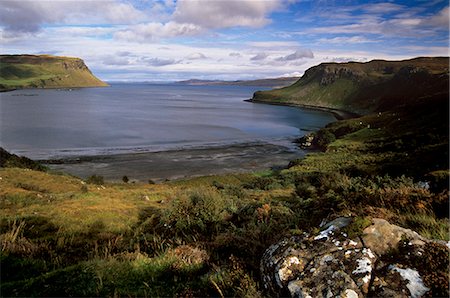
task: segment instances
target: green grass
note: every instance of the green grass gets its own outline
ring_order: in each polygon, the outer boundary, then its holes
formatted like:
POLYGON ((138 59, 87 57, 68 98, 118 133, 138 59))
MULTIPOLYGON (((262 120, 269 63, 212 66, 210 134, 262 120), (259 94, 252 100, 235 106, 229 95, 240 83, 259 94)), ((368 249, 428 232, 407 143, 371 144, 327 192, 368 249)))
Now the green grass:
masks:
POLYGON ((84 65, 82 60, 74 58, 50 56, 46 55, 37 56, 29 55, 2 55, 0 58, 0 85, 2 89, 21 88, 47 88, 70 87, 106 86, 107 85, 95 77, 84 65))
POLYGON ((254 93, 254 99, 260 101, 318 106, 345 110, 361 114, 365 114, 380 110, 384 111, 400 105, 407 104, 414 100, 443 93, 448 99, 448 57, 436 57, 434 58, 419 58, 402 61, 373 61, 365 63, 324 63, 307 70, 302 78, 293 85, 279 89, 258 92, 254 93))
MULTIPOLYGON (((260 258, 267 247, 284 237, 314 230, 323 219, 351 214, 357 218, 347 231, 349 235, 358 236, 371 218, 383 218, 398 225, 415 230, 423 236, 448 241, 449 224, 448 219, 448 99, 438 98, 428 102, 329 124, 316 135, 325 139, 322 152, 309 153, 305 158, 293 162, 290 168, 279 171, 266 170, 251 174, 215 175, 156 184, 102 183, 90 184, 75 177, 47 172, 11 167, 0 168, 0 235, 2 271, 1 296, 240 296, 254 297, 274 295, 264 291, 259 281, 260 258), (430 189, 423 188, 417 181, 430 181, 430 189)), ((35 164, 16 158, 16 166, 36 168, 35 164)), ((439 283, 433 293, 440 293, 443 288, 439 283)), ((99 176, 91 182, 101 181, 99 176)))

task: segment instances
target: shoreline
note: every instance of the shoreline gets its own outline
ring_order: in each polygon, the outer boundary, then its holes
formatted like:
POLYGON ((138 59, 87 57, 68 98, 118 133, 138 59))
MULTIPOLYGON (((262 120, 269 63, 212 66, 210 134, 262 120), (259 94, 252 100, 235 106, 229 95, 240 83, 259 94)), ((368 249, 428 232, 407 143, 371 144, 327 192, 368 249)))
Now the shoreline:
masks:
POLYGON ((291 160, 304 156, 305 152, 299 148, 294 150, 284 146, 267 143, 256 144, 252 143, 224 146, 218 147, 174 150, 170 151, 127 153, 108 155, 99 155, 47 160, 36 160, 41 164, 48 167, 53 171, 67 173, 84 179, 92 175, 101 175, 108 181, 121 181, 123 176, 127 176, 133 181, 146 181, 150 180, 158 182, 203 176, 239 173, 246 173, 270 169, 285 168, 291 160))
POLYGON ((359 114, 343 110, 325 107, 309 105, 292 103, 270 102, 263 101, 252 99, 246 99, 245 102, 274 105, 281 106, 287 106, 321 111, 328 112, 334 115, 337 120, 345 120, 360 117, 361 115, 359 114))

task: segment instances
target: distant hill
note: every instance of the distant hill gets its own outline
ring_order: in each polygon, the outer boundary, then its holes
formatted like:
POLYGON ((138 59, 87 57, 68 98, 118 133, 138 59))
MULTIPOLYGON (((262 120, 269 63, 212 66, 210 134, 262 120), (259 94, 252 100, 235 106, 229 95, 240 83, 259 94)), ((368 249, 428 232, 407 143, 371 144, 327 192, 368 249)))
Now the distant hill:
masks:
POLYGON ((92 73, 81 59, 77 58, 53 56, 49 55, 0 55, 0 90, 28 88, 41 88, 96 87, 107 86, 107 84, 96 77, 92 73))
POLYGON ((375 111, 387 110, 393 107, 412 102, 425 97, 434 97, 439 96, 448 97, 449 91, 449 57, 423 57, 409 60, 395 61, 374 60, 366 63, 349 62, 345 63, 323 63, 307 70, 300 80, 288 87, 269 91, 259 91, 254 94, 252 101, 257 102, 267 102, 285 104, 297 104, 339 109, 362 114, 366 114, 375 111))
POLYGON ((190 85, 226 85, 249 86, 256 86, 278 88, 288 86, 296 82, 300 77, 281 77, 279 78, 274 78, 251 80, 239 80, 233 81, 211 80, 203 80, 193 79, 182 81, 177 82, 177 84, 190 85))

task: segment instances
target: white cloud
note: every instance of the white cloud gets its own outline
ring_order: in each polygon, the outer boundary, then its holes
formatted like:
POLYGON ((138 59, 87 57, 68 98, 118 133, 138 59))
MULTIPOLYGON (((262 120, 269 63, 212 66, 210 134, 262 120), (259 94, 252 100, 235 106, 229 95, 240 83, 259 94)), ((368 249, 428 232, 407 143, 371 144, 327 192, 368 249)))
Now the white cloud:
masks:
POLYGON ((242 57, 242 55, 240 53, 236 52, 233 52, 229 53, 229 56, 232 57, 242 57))
POLYGON ((432 26, 437 27, 444 30, 448 30, 449 28, 449 15, 450 13, 448 5, 435 15, 430 17, 423 20, 422 21, 421 25, 428 26, 432 26))
POLYGON ((303 73, 296 71, 295 72, 285 73, 280 76, 281 77, 300 77, 304 74, 303 73))
POLYGON ((350 37, 338 36, 340 37, 328 38, 322 38, 317 40, 321 43, 338 44, 352 44, 367 43, 376 42, 376 40, 370 39, 368 39, 362 36, 354 36, 350 37))
POLYGON ((174 59, 155 58, 147 57, 143 57, 139 60, 146 64, 151 66, 155 66, 157 67, 170 65, 179 63, 181 61, 177 61, 174 59))
POLYGON ((308 49, 298 49, 300 50, 296 50, 295 52, 279 58, 275 59, 277 61, 290 61, 297 60, 305 58, 314 58, 314 55, 312 51, 308 49))
POLYGON ((113 55, 109 55, 104 57, 102 62, 107 65, 118 65, 116 66, 125 65, 129 65, 130 63, 130 61, 126 58, 125 58, 118 56, 113 55))
POLYGON ((200 52, 195 52, 197 53, 191 53, 190 55, 186 56, 186 59, 191 60, 205 59, 207 58, 204 54, 200 52))
POLYGON ((135 25, 123 30, 118 31, 114 35, 114 37, 120 40, 143 42, 148 41, 155 41, 161 38, 167 38, 179 36, 189 36, 196 35, 204 31, 202 28, 196 25, 187 23, 183 23, 169 22, 164 24, 155 22, 150 23, 135 25))
POLYGON ((256 55, 250 58, 250 60, 254 61, 263 60, 269 56, 267 53, 263 52, 259 53, 256 55))
POLYGON ((201 0, 179 0, 173 16, 174 20, 178 22, 195 24, 204 28, 212 29, 232 27, 242 26, 243 27, 260 27, 269 24, 270 20, 268 14, 283 7, 283 2, 280 0, 217 0, 213 1, 201 0))
POLYGON ((118 0, 87 0, 77 1, 73 0, 61 1, 47 1, 43 0, 25 1, 3 0, 0 7, 0 25, 4 27, 6 31, 15 32, 36 32, 40 30, 43 25, 62 24, 80 25, 81 24, 126 24, 138 22, 147 19, 145 13, 136 9, 130 4, 118 2, 118 0))
MULTIPOLYGON (((354 20, 351 24, 346 23, 341 25, 331 24, 327 26, 315 27, 305 31, 309 33, 322 34, 376 34, 382 36, 423 37, 435 35, 440 31, 449 31, 449 10, 448 6, 433 15, 427 16, 420 14, 418 10, 413 10, 406 12, 399 10, 401 6, 397 7, 397 4, 380 3, 384 5, 375 4, 366 6, 365 10, 369 10, 369 8, 375 6, 371 14, 369 14, 352 18, 352 15, 347 15, 345 20, 354 20), (380 16, 379 12, 399 12, 388 18, 380 16)), ((335 18, 335 14, 327 13, 328 17, 335 18)), ((349 10, 355 10, 355 7, 350 7, 349 10)))
POLYGON ((385 2, 384 3, 380 3, 368 4, 363 6, 363 10, 364 10, 370 13, 382 13, 382 14, 395 12, 400 11, 405 9, 406 8, 402 5, 397 4, 393 3, 385 2))

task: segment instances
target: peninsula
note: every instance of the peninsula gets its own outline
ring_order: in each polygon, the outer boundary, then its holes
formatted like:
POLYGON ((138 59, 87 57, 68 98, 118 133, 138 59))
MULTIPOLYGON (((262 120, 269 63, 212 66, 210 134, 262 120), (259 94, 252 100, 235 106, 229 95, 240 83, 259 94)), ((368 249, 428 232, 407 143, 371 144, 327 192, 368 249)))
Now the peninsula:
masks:
POLYGON ((69 88, 92 87, 103 87, 108 85, 93 75, 82 59, 78 58, 54 56, 50 55, 0 55, 0 91, 29 88, 69 88))

